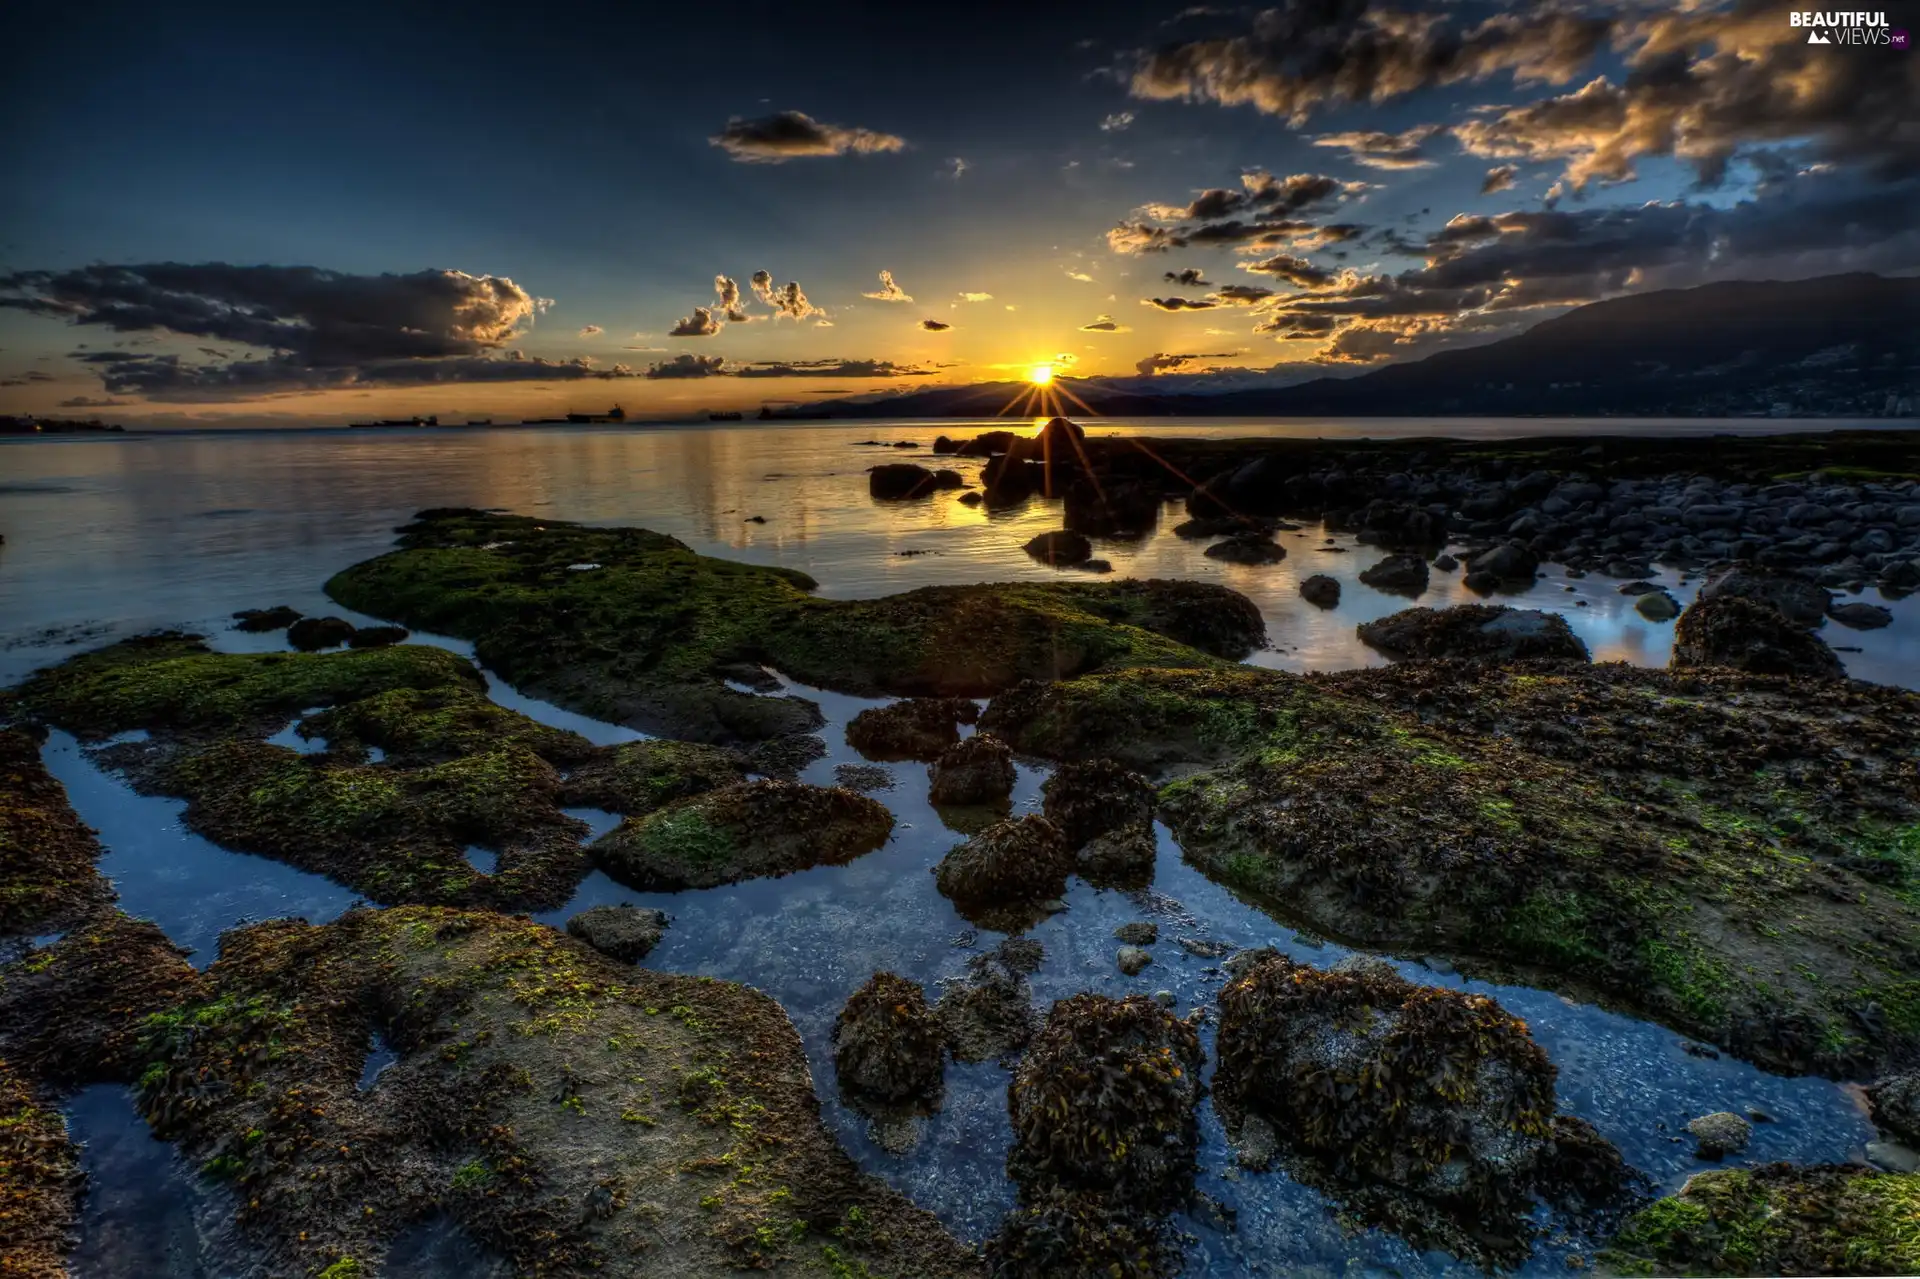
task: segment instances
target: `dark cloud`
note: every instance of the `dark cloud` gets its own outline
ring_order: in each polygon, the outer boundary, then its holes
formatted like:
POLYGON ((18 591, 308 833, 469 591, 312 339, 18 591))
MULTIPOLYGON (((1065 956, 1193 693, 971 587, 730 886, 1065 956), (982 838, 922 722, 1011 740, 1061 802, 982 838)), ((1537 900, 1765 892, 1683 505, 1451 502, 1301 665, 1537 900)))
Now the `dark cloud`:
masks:
POLYGON ((1191 299, 1175 296, 1160 298, 1149 298, 1141 300, 1145 304, 1166 312, 1192 311, 1214 309, 1219 303, 1205 299, 1191 299))
POLYGON ((57 407, 64 408, 105 408, 125 406, 130 402, 116 399, 94 397, 79 395, 59 401, 57 407))
POLYGON ((894 302, 911 303, 913 299, 896 282, 891 272, 883 269, 879 272, 880 288, 876 291, 863 293, 862 297, 885 302, 894 302))
POLYGON ((904 138, 864 128, 851 128, 817 121, 802 112, 786 111, 755 119, 732 118, 721 133, 708 139, 713 145, 723 148, 738 162, 778 163, 793 158, 898 152, 906 147, 904 138))
POLYGON ((921 319, 919 327, 923 330, 929 332, 943 332, 954 328, 952 324, 931 318, 921 319))
POLYGON ((1193 353, 1175 354, 1157 352, 1142 359, 1136 363, 1136 371, 1143 376, 1151 376, 1162 372, 1180 369, 1196 362, 1217 359, 1231 358, 1236 352, 1216 353, 1193 353))
POLYGON ((1176 248, 1245 244, 1266 237, 1283 237, 1310 234, 1317 224, 1294 216, 1364 190, 1365 184, 1344 182, 1322 174, 1294 174, 1279 179, 1262 169, 1243 172, 1241 189, 1215 188, 1203 191, 1186 205, 1150 204, 1137 211, 1135 218, 1121 223, 1107 233, 1111 250, 1126 254, 1161 252, 1176 248))
POLYGON ((354 365, 314 366, 286 356, 198 365, 184 364, 177 355, 147 355, 115 362, 101 371, 103 385, 110 394, 136 394, 152 399, 192 402, 211 402, 290 393, 450 384, 621 379, 638 376, 624 363, 602 369, 586 358, 559 361, 535 358, 514 350, 500 355, 369 361, 354 365))
POLYGON ((1264 260, 1242 263, 1240 269, 1254 273, 1267 274, 1303 289, 1315 289, 1325 286, 1335 277, 1333 272, 1294 255, 1280 254, 1264 260))
POLYGON ((1241 35, 1172 44, 1140 55, 1131 71, 1130 88, 1135 97, 1249 105, 1299 125, 1323 106, 1344 102, 1377 103, 1420 89, 1511 73, 1516 81, 1568 82, 1602 47, 1609 21, 1536 3, 1526 11, 1497 14, 1468 28, 1448 15, 1419 15, 1382 8, 1363 0, 1289 0, 1259 13, 1241 35))
POLYGON ((1519 166, 1508 164, 1491 168, 1486 171, 1480 190, 1481 195, 1489 195, 1508 190, 1515 186, 1519 166))
POLYGON ((1103 314, 1094 321, 1082 326, 1081 330, 1086 332, 1117 333, 1130 331, 1128 327, 1117 322, 1112 316, 1103 314))
POLYGON ((1211 296, 1217 301, 1223 304, 1244 305, 1253 305, 1275 296, 1274 291, 1263 287, 1235 284, 1223 285, 1211 296))
POLYGON ((745 378, 800 377, 892 378, 929 376, 934 369, 897 364, 891 361, 876 359, 844 360, 827 360, 790 362, 764 362, 734 370, 735 375, 745 378))
POLYGON ((1429 125, 1412 128, 1402 132, 1360 131, 1322 135, 1312 139, 1315 146, 1344 149, 1349 160, 1367 167, 1389 170, 1431 167, 1437 163, 1425 150, 1426 143, 1443 131, 1441 126, 1429 125))
POLYGON ((719 333, 720 325, 711 308, 695 307, 690 316, 683 318, 667 332, 669 337, 707 337, 719 333))
POLYGON ((1163 274, 1163 278, 1166 282, 1189 287, 1205 287, 1208 283, 1204 278, 1204 274, 1201 268, 1186 268, 1178 271, 1168 271, 1163 274))
MULTIPOLYGON (((598 325, 590 324, 582 327, 578 332, 578 336, 583 339, 596 336, 604 332, 603 328, 598 325)), ((204 352, 207 349, 201 348, 204 352)), ((215 353, 208 352, 210 355, 215 353)))
POLYGON ((643 376, 647 379, 658 380, 695 379, 723 375, 725 371, 725 358, 721 356, 703 356, 684 352, 668 360, 650 365, 643 376))

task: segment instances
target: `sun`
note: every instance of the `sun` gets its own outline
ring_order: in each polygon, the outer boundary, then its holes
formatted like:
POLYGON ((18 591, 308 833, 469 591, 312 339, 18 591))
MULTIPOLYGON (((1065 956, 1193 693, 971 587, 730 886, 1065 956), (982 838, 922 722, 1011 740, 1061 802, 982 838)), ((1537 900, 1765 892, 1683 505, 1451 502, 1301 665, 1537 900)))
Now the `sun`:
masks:
POLYGON ((1038 365, 1029 370, 1028 381, 1037 386, 1046 386, 1052 382, 1054 375, 1054 368, 1050 365, 1038 365))

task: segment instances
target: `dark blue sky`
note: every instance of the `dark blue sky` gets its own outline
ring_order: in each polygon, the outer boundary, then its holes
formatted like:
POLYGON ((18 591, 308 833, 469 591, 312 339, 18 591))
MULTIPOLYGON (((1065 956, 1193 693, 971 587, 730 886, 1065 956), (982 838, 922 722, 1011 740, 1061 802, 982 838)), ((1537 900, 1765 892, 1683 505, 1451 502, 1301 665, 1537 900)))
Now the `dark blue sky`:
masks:
POLYGON ((0 24, 11 55, 0 107, 0 410, 110 405, 154 417, 335 418, 377 411, 511 412, 612 398, 660 409, 996 377, 1046 361, 1090 375, 1354 367, 1488 336, 1596 296, 1717 276, 1914 268, 1912 184, 1920 114, 1920 56, 1883 46, 1806 49, 1782 6, 1709 7, 1684 16, 1649 5, 1367 5, 1314 1, 1180 16, 1178 4, 513 7, 322 9, 10 6, 0 24), (805 145, 756 129, 780 112, 803 112, 822 132, 805 145), (749 283, 762 269, 808 299, 782 316, 749 283), (716 314, 716 275, 738 283, 742 321, 716 314), (886 268, 912 303, 871 299, 886 268), (299 288, 260 267, 313 269, 299 288), (713 143, 739 117, 748 146, 713 143), (155 283, 161 263, 208 268, 155 283), (508 299, 471 278, 511 279, 508 299), (1213 188, 1218 208, 1180 209, 1213 188))

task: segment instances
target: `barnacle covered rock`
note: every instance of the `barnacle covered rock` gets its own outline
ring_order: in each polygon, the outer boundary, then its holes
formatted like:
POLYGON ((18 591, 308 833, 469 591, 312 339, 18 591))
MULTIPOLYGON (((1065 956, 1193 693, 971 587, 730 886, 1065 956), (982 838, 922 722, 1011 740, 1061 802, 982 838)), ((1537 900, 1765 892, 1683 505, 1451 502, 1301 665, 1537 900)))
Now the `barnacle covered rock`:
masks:
POLYGON ((930 799, 935 805, 976 806, 1003 800, 1012 792, 1016 777, 1011 746, 989 733, 977 733, 940 753, 931 767, 930 799))
POLYGON ((918 759, 931 761, 960 740, 956 725, 976 721, 979 707, 966 698, 946 698, 910 698, 862 711, 847 724, 846 741, 865 757, 876 760, 918 759))
POLYGON ((884 971, 876 973, 847 1000, 834 1025, 834 1043, 837 1074, 843 1085, 881 1100, 894 1100, 936 1092, 941 1084, 945 1054, 945 1037, 941 1022, 927 1003, 920 984, 884 971))

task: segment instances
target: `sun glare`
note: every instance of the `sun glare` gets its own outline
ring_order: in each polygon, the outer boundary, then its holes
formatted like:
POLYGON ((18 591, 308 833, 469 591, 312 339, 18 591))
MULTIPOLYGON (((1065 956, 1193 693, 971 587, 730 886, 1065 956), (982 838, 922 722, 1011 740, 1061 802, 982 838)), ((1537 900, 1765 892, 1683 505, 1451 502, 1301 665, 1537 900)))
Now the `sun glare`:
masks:
POLYGON ((1036 386, 1047 386, 1053 379, 1054 371, 1051 365, 1040 365, 1032 368, 1029 373, 1029 381, 1036 386))

